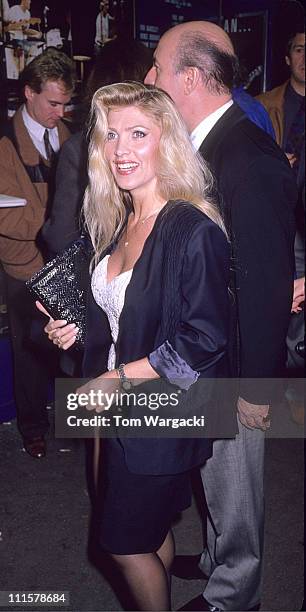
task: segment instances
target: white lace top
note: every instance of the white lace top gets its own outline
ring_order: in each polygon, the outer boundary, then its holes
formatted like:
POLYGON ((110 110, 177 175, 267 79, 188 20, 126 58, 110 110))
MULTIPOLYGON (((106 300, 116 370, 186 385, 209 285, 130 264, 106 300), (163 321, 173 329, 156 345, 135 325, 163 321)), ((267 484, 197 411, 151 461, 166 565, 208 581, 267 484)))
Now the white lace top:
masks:
POLYGON ((107 266, 110 255, 106 255, 98 264, 93 273, 91 282, 92 292, 96 303, 103 309, 107 316, 109 321, 113 343, 110 348, 108 359, 108 370, 114 369, 116 357, 115 346, 118 337, 119 327, 119 319, 124 303, 126 289, 130 281, 133 269, 126 271, 113 278, 111 282, 107 282, 107 266))

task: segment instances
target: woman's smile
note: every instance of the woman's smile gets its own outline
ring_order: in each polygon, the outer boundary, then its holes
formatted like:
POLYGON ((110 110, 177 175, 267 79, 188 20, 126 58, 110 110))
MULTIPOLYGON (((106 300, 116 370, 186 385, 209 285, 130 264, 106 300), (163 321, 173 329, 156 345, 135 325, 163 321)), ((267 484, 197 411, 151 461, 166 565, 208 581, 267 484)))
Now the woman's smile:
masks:
POLYGON ((134 172, 139 167, 139 163, 134 162, 130 161, 114 161, 118 174, 124 175, 128 175, 134 172))

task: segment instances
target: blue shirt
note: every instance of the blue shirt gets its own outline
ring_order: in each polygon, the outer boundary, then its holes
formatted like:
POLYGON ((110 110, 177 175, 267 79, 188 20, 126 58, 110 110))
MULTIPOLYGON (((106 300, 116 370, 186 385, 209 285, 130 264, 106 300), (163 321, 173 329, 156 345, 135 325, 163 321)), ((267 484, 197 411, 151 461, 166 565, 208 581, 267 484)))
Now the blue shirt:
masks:
POLYGON ((267 133, 275 140, 275 134, 273 126, 270 117, 268 113, 262 104, 245 91, 242 86, 232 89, 232 95, 233 99, 241 109, 247 116, 253 122, 267 133))

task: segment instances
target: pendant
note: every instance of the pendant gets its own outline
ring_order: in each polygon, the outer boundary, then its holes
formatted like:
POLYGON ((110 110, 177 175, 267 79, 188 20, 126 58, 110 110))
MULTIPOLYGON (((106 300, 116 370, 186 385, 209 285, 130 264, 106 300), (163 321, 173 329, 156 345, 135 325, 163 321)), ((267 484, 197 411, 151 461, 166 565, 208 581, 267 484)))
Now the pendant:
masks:
POLYGON ((127 241, 125 242, 124 243, 124 247, 127 247, 129 244, 129 242, 127 241))

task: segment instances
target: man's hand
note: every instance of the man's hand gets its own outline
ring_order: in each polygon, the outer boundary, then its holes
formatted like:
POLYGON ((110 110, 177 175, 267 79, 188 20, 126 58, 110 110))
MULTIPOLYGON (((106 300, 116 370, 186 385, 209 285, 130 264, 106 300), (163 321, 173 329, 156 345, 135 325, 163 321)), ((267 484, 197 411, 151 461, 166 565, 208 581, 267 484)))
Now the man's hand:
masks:
POLYGON ((238 414, 240 422, 246 427, 250 429, 260 429, 265 432, 270 426, 269 411, 269 405, 260 405, 252 404, 243 399, 244 398, 239 397, 237 405, 238 410, 238 414))
POLYGON ((294 287, 293 300, 291 309, 291 313, 297 313, 301 311, 302 309, 300 305, 301 303, 305 301, 305 277, 297 278, 294 282, 294 287))
POLYGON ((292 168, 297 160, 297 159, 294 153, 286 153, 286 155, 291 167, 292 168))

